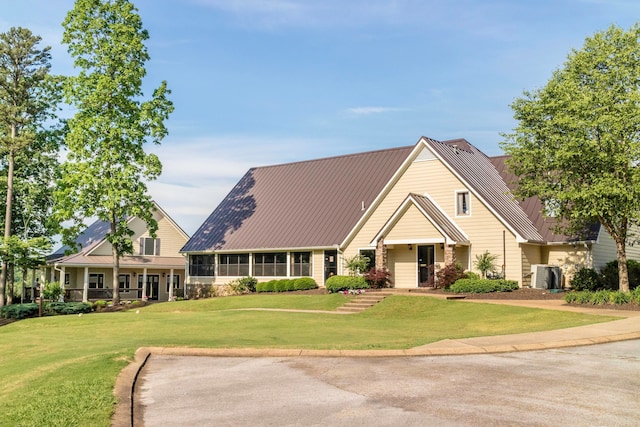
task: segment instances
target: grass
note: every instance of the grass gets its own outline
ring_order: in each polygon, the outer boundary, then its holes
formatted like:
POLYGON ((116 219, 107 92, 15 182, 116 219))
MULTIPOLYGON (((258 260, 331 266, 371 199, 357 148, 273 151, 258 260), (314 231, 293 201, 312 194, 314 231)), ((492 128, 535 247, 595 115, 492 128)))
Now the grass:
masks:
POLYGON ((0 426, 108 426, 115 402, 112 392, 116 377, 120 370, 130 362, 136 349, 142 346, 160 346, 337 349, 397 349, 414 347, 443 339, 518 333, 563 328, 607 321, 615 318, 506 306, 441 300, 425 297, 393 296, 361 314, 344 316, 331 314, 261 311, 233 311, 239 308, 283 308, 317 310, 332 310, 351 299, 340 294, 325 295, 257 295, 157 304, 137 310, 113 313, 98 313, 81 316, 63 316, 24 320, 0 327, 0 408, 0 426))

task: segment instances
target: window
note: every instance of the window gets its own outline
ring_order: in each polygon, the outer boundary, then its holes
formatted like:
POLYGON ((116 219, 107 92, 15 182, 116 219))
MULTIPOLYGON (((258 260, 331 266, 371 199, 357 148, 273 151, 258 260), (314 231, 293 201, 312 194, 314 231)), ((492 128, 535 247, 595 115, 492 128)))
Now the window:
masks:
POLYGON ((70 275, 69 273, 65 273, 64 278, 64 283, 65 285, 69 285, 70 283, 70 275))
MULTIPOLYGON (((180 289, 180 276, 175 274, 173 276, 174 283, 173 281, 173 289, 180 289)), ((171 276, 169 273, 166 278, 166 291, 168 294, 170 285, 171 280, 171 276)))
POLYGON ((160 255, 160 238, 142 237, 140 240, 140 255, 147 255, 151 256, 156 255, 160 255))
POLYGON ((221 276, 249 276, 249 254, 219 254, 218 275, 221 276))
POLYGON ((189 255, 189 276, 214 276, 214 255, 189 255))
POLYGON ((90 273, 89 276, 89 288, 92 289, 103 289, 104 287, 104 275, 101 273, 90 273))
POLYGON ((258 253, 254 254, 253 267, 253 276, 287 276, 287 267, 286 252, 280 252, 278 253, 258 253))
POLYGON ((375 250, 360 250, 360 255, 362 256, 366 256, 369 260, 365 271, 367 271, 373 268, 375 268, 375 250))
POLYGON ((469 192, 466 191, 456 192, 457 205, 457 209, 456 214, 459 216, 470 215, 470 199, 469 192))
POLYGON ((122 290, 127 290, 127 292, 130 288, 130 275, 128 274, 120 274, 119 277, 119 289, 122 290))
POLYGON ((291 276, 311 276, 311 252, 292 252, 291 255, 291 270, 290 272, 291 276))

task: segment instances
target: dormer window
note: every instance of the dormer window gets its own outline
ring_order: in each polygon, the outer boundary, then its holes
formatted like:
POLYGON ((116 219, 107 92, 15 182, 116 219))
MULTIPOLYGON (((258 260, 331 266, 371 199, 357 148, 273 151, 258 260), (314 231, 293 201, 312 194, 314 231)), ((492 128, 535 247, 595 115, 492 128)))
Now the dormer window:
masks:
POLYGON ((470 215, 470 196, 468 191, 457 191, 456 194, 456 216, 466 216, 470 215))
POLYGON ((150 237, 141 237, 140 240, 140 255, 151 256, 160 255, 160 239, 158 238, 155 239, 150 237))

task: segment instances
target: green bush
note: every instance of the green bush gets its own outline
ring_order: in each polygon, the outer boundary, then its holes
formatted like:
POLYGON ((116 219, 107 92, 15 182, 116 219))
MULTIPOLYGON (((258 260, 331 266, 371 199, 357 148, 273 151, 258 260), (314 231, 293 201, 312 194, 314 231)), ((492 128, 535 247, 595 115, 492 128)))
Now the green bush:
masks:
POLYGON ((638 287, 636 288, 630 292, 630 302, 640 305, 640 287, 638 287))
POLYGON ((619 304, 626 304, 630 302, 631 302, 631 295, 632 294, 623 292, 617 291, 616 291, 612 293, 611 298, 611 302, 618 305, 619 304))
POLYGON ((468 271, 465 273, 468 279, 473 279, 477 280, 481 279, 481 278, 480 274, 474 272, 468 271))
POLYGON ((575 274, 570 283, 571 288, 576 291, 585 291, 583 290, 594 291, 600 289, 602 286, 602 282, 601 275, 597 273, 594 269, 588 268, 580 268, 575 274))
POLYGON ((455 293, 479 293, 502 292, 509 292, 518 289, 519 287, 517 282, 512 280, 506 280, 502 279, 498 280, 480 279, 460 279, 450 286, 449 290, 455 293))
POLYGON ((58 282, 52 282, 50 283, 45 283, 43 290, 43 295, 44 299, 55 301, 59 300, 59 299, 62 294, 63 290, 58 282))
POLYGON ((363 276, 370 288, 375 289, 388 288, 393 287, 393 282, 391 279, 391 275, 386 269, 382 269, 370 268, 363 276))
POLYGON ((333 293, 345 290, 354 289, 368 289, 369 286, 363 277, 359 276, 343 276, 335 275, 337 276, 332 276, 326 281, 325 285, 328 292, 333 293))
POLYGON ((25 304, 13 304, 4 306, 0 308, 0 317, 7 319, 22 319, 37 316, 39 311, 37 303, 29 303, 25 304))
POLYGON ((274 280, 270 280, 272 281, 257 283, 256 286, 256 292, 260 293, 263 292, 274 292, 275 290, 275 285, 276 281, 274 280))
POLYGON ((275 292, 285 292, 289 290, 290 283, 293 284, 293 281, 286 279, 276 280, 274 287, 275 292))
POLYGON ((92 311, 92 304, 88 303, 78 302, 52 302, 46 305, 47 314, 69 315, 72 314, 88 313, 92 311))
POLYGON ((592 293, 591 296, 590 300, 591 304, 598 305, 603 305, 608 304, 611 300, 611 296, 612 292, 609 290, 599 290, 592 293))
MULTIPOLYGON (((615 260, 607 263, 601 271, 601 289, 619 290, 618 262, 615 260)), ((629 281, 629 286, 630 290, 638 288, 640 284, 640 262, 633 260, 627 260, 628 275, 629 281)))
POLYGON ((98 300, 93 303, 93 307, 95 311, 100 311, 104 309, 108 305, 107 301, 103 300, 98 300))
POLYGON ((294 289, 297 290, 306 290, 319 288, 316 282, 313 278, 309 277, 302 277, 294 280, 294 289))

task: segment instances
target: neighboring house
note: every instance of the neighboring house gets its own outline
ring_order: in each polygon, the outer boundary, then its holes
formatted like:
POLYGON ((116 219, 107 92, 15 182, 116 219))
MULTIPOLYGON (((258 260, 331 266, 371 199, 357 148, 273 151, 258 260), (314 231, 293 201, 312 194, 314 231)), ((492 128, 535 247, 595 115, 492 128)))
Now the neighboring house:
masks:
MULTIPOLYGON (((120 257, 119 291, 122 300, 144 299, 166 301, 174 297, 184 296, 185 260, 178 250, 187 242, 189 236, 155 203, 154 218, 159 226, 154 239, 147 232, 147 223, 136 217, 128 218, 128 226, 134 233, 132 237, 134 254, 120 257)), ((111 299, 113 294, 113 269, 112 246, 105 238, 110 226, 108 222, 97 220, 80 234, 76 241, 80 248, 79 252, 68 255, 64 254, 71 248, 64 246, 48 257, 45 279, 51 282, 59 282, 64 291, 66 300, 81 301, 111 299)))
MULTIPOLYGON (((463 139, 440 142, 424 136, 413 146, 272 166, 251 168, 181 250, 188 258, 187 286, 223 285, 234 278, 251 275, 261 280, 311 276, 321 285, 333 274, 346 274, 343 261, 360 253, 369 256, 378 268, 388 268, 396 288, 417 288, 433 283, 433 272, 452 262, 458 262, 467 270, 475 270, 475 257, 486 251, 498 256, 497 265, 507 278, 518 281, 521 286, 536 285, 534 273, 548 272, 547 267, 539 271, 539 265, 553 265, 567 279, 579 266, 600 267, 615 258, 615 244, 602 227, 595 226, 583 236, 571 238, 553 233, 554 219, 543 215, 541 201, 535 198, 515 202, 510 190, 514 177, 505 170, 505 157, 489 157, 463 139)), ((637 248, 629 248, 629 258, 638 258, 640 253, 637 248)))

